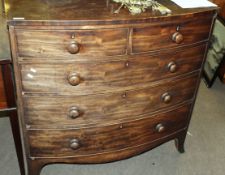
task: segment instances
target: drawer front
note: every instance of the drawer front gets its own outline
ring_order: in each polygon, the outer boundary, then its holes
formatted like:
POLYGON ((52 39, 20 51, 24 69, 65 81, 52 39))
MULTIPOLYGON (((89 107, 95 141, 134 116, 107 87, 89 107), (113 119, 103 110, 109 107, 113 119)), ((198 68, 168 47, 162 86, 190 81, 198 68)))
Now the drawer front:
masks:
POLYGON ((23 101, 25 109, 24 114, 26 119, 26 123, 32 128, 57 128, 70 127, 92 126, 110 123, 125 121, 138 118, 138 115, 146 114, 184 102, 193 98, 198 78, 196 74, 185 78, 155 86, 146 88, 109 94, 81 96, 74 96, 66 97, 68 96, 48 97, 24 96, 23 101))
POLYGON ((135 28, 133 30, 132 50, 134 54, 135 53, 147 52, 155 50, 164 49, 181 46, 191 44, 202 41, 207 40, 208 40, 209 37, 212 20, 212 16, 205 16, 205 18, 203 19, 195 18, 189 19, 185 19, 179 23, 173 23, 172 21, 168 21, 168 22, 161 25, 145 27, 135 28))
POLYGON ((62 59, 64 56, 67 60, 69 58, 76 59, 76 57, 84 55, 97 56, 125 55, 127 48, 127 29, 103 29, 99 30, 16 30, 16 34, 18 47, 18 56, 35 57, 52 57, 54 60, 54 57, 59 57, 62 59))
POLYGON ((28 135, 30 146, 30 156, 35 157, 48 157, 55 156, 53 157, 74 156, 80 156, 107 152, 119 150, 129 147, 132 147, 148 143, 173 133, 180 129, 185 128, 187 124, 190 105, 185 106, 177 109, 176 110, 164 113, 153 116, 147 116, 144 118, 125 123, 117 124, 109 126, 100 127, 96 128, 95 127, 79 129, 67 130, 29 130, 28 135))
POLYGON ((205 44, 197 47, 186 50, 183 50, 179 52, 170 53, 152 56, 139 56, 129 59, 106 62, 77 62, 68 64, 22 64, 21 66, 23 91, 31 93, 53 93, 65 95, 83 95, 107 92, 113 92, 131 88, 140 87, 140 84, 145 84, 149 82, 166 78, 172 77, 190 72, 199 69, 202 63, 204 52, 205 54, 205 44))

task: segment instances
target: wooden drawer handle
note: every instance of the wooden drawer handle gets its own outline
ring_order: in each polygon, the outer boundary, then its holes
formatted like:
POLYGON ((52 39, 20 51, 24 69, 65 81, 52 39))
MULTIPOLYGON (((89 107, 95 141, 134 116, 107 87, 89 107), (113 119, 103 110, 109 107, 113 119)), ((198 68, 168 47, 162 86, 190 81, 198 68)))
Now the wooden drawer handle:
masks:
POLYGON ((70 140, 70 148, 74 150, 78 149, 80 147, 79 140, 77 139, 74 139, 70 140))
POLYGON ((69 74, 68 77, 68 81, 72 86, 76 86, 80 84, 81 79, 78 73, 73 72, 69 74))
POLYGON ((173 73, 177 71, 177 64, 173 61, 171 61, 167 66, 170 72, 173 73))
POLYGON ((172 36, 172 39, 175 43, 180 44, 182 43, 184 39, 183 35, 179 32, 175 32, 172 36))
POLYGON ((161 123, 160 123, 156 125, 156 128, 157 132, 161 133, 161 132, 165 131, 165 126, 161 123))
POLYGON ((170 103, 172 99, 172 97, 167 91, 166 93, 162 94, 161 98, 164 103, 170 103))
POLYGON ((78 108, 76 107, 71 107, 69 111, 69 114, 68 114, 71 119, 75 119, 80 116, 80 112, 78 108))
POLYGON ((71 41, 67 48, 68 52, 72 54, 75 54, 79 52, 79 44, 75 41, 71 41))

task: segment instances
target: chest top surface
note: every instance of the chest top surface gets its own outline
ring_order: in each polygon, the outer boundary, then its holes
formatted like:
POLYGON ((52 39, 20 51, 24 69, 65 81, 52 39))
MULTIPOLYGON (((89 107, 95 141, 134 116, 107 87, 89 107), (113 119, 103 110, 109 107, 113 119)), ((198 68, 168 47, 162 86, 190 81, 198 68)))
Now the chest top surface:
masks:
POLYGON ((111 0, 52 0, 5 0, 6 12, 6 16, 10 24, 16 25, 32 25, 45 25, 62 22, 66 23, 75 21, 83 24, 88 21, 94 24, 101 24, 105 23, 114 24, 137 23, 142 22, 150 22, 160 18, 171 17, 177 17, 187 15, 194 15, 199 13, 213 11, 218 9, 214 7, 206 8, 195 8, 185 9, 181 8, 174 3, 169 0, 158 0, 158 2, 170 9, 173 12, 169 15, 163 15, 158 12, 152 12, 151 10, 147 10, 147 11, 138 15, 131 15, 128 9, 122 8, 119 14, 116 14, 113 12, 119 8, 120 4, 115 3, 111 0), (26 20, 13 20, 13 18, 23 18, 26 20))

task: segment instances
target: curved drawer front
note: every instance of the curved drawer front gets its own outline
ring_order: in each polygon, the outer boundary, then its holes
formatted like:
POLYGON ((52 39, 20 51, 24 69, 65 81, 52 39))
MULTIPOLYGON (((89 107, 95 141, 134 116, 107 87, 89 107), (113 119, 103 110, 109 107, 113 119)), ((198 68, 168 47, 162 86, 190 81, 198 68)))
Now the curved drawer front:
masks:
POLYGON ((35 57, 54 57, 60 57, 71 58, 76 59, 77 56, 82 55, 108 56, 115 55, 122 55, 126 54, 127 48, 127 37, 128 29, 100 29, 98 30, 16 30, 16 34, 18 45, 18 56, 35 57))
POLYGON ((98 95, 78 96, 65 96, 51 97, 47 96, 43 97, 37 96, 24 96, 23 101, 25 109, 24 112, 27 125, 35 125, 30 128, 59 128, 72 126, 77 127, 84 125, 90 126, 91 125, 97 125, 113 123, 120 121, 124 121, 138 118, 138 115, 147 114, 161 109, 166 107, 170 107, 188 100, 192 99, 195 91, 198 77, 195 73, 194 75, 185 78, 155 86, 136 90, 119 92, 120 93, 114 93, 98 95))
POLYGON ((202 63, 203 56, 205 49, 205 44, 197 47, 181 51, 181 52, 151 56, 139 56, 129 59, 106 62, 79 62, 68 64, 22 64, 21 66, 23 91, 33 93, 54 93, 64 95, 83 95, 107 92, 113 92, 128 89, 132 89, 140 87, 140 84, 145 84, 152 81, 171 77, 187 73, 199 69, 202 63))
POLYGON ((126 123, 124 123, 108 126, 96 128, 95 127, 89 128, 78 129, 70 130, 29 130, 28 134, 30 145, 30 156, 35 157, 52 157, 75 156, 89 155, 92 154, 101 153, 119 150, 129 147, 132 147, 148 143, 166 136, 186 127, 188 119, 188 113, 191 105, 187 105, 166 113, 159 114, 154 116, 146 116, 147 118, 137 120, 126 123))
POLYGON ((209 39, 209 37, 212 21, 212 16, 210 15, 211 16, 206 16, 205 15, 203 19, 196 18, 186 19, 178 23, 173 23, 175 22, 169 21, 161 25, 152 26, 146 27, 135 28, 133 29, 132 52, 135 53, 139 53, 152 51, 161 49, 165 49, 175 47, 191 44, 209 39))

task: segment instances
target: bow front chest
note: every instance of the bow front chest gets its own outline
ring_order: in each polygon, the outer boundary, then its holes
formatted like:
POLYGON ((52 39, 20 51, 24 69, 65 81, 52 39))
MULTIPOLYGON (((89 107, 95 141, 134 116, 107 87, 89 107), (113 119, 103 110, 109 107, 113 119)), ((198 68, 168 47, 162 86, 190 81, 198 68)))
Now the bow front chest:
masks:
POLYGON ((184 151, 184 143, 200 79, 202 67, 207 49, 213 23, 217 13, 217 8, 182 9, 169 1, 159 1, 173 12, 169 15, 162 15, 158 12, 147 11, 139 15, 131 15, 127 9, 122 9, 118 15, 113 13, 119 6, 111 1, 84 0, 78 1, 8 0, 11 9, 7 13, 13 61, 16 83, 18 111, 29 175, 39 175, 41 169, 44 165, 52 163, 104 163, 124 159, 142 153, 174 138, 179 153, 184 151))

